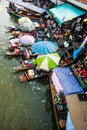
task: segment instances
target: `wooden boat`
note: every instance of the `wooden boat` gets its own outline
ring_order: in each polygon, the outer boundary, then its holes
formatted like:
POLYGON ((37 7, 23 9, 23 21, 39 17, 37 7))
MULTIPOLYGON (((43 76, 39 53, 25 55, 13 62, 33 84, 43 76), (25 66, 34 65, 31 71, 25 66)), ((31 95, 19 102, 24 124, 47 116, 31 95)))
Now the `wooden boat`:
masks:
POLYGON ((20 66, 13 67, 13 70, 17 72, 18 71, 24 71, 30 69, 32 67, 23 67, 22 65, 18 65, 20 66))
POLYGON ((27 17, 31 19, 33 21, 39 22, 40 18, 40 15, 38 14, 30 13, 30 15, 27 15, 27 11, 23 11, 17 12, 13 11, 8 8, 7 7, 8 11, 7 12, 11 15, 17 18, 17 19, 23 17, 27 17))
POLYGON ((59 97, 56 96, 57 94, 55 87, 51 79, 51 75, 49 75, 50 87, 52 99, 53 109, 56 123, 57 127, 57 130, 66 130, 66 124, 67 112, 68 108, 67 110, 67 105, 66 100, 65 103, 61 102, 65 100, 65 97, 66 96, 62 95, 60 96, 60 100, 59 97), (58 98, 59 99, 59 103, 58 100, 58 98), (64 109, 65 106, 65 111, 64 109))
POLYGON ((21 65, 14 67, 13 66, 13 70, 17 72, 18 71, 24 71, 30 69, 34 69, 34 65, 33 64, 28 62, 29 63, 25 63, 26 59, 25 61, 23 60, 21 65))
POLYGON ((73 46, 66 48, 61 50, 61 51, 58 52, 61 53, 61 55, 60 53, 61 59, 59 65, 60 66, 62 67, 71 65, 74 61, 72 57, 73 52, 74 50, 73 46))
POLYGON ((19 1, 11 0, 12 1, 8 0, 6 0, 14 4, 15 5, 15 9, 10 8, 12 7, 7 7, 7 12, 11 15, 15 16, 17 18, 24 17, 28 17, 32 20, 35 21, 39 21, 41 16, 46 10, 45 10, 30 3, 20 1, 19 3, 19 1), (17 6, 21 7, 21 9, 17 7, 17 6))
MULTIPOLYGON (((15 53, 14 51, 12 52, 5 52, 7 53, 4 55, 9 56, 15 57, 24 56, 22 53, 23 52, 15 53)), ((35 53, 36 54, 30 54, 29 57, 32 58, 34 57, 35 58, 39 55, 35 53)))
POLYGON ((29 70, 24 73, 24 74, 19 76, 20 83, 21 82, 23 82, 35 80, 49 75, 49 72, 44 72, 44 71, 39 74, 40 73, 36 74, 35 73, 34 69, 29 69, 29 70))
POLYGON ((9 52, 5 52, 7 53, 4 55, 9 56, 14 56, 12 57, 18 56, 22 56, 22 53, 9 52))
POLYGON ((25 9, 33 11, 33 12, 41 14, 45 12, 46 10, 37 6, 36 6, 33 4, 21 1, 15 0, 17 1, 13 0, 7 0, 7 1, 15 4, 15 6, 17 6, 25 8, 25 9))
POLYGON ((69 43, 69 47, 61 47, 58 52, 60 54, 61 58, 60 62, 60 66, 64 67, 65 66, 69 66, 74 63, 73 54, 74 50, 78 47, 79 47, 80 43, 78 43, 71 41, 66 41, 69 43))

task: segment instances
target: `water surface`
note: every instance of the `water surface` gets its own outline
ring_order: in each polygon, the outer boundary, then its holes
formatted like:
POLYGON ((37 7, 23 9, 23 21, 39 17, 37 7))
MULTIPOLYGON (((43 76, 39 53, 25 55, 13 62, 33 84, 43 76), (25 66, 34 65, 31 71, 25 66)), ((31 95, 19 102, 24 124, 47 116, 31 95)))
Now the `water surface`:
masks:
POLYGON ((52 110, 51 97, 49 85, 49 81, 47 78, 43 78, 40 80, 31 82, 21 83, 19 81, 19 75, 22 73, 14 73, 12 68, 15 66, 19 65, 21 60, 20 58, 9 58, 5 57, 5 52, 6 52, 5 48, 10 38, 12 38, 12 34, 7 32, 7 28, 10 26, 15 25, 17 25, 17 22, 8 14, 6 9, 7 3, 5 0, 1 0, 0 4, 2 7, 2 12, 0 12, 0 130, 56 130, 53 113, 52 110))

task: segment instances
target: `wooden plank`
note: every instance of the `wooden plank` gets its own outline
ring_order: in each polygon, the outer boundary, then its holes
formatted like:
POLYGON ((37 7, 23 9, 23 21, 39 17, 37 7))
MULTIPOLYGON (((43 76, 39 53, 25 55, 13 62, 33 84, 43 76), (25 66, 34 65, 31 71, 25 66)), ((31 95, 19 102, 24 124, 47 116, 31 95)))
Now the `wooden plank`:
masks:
POLYGON ((73 123, 75 128, 75 130, 86 130, 87 128, 87 101, 79 101, 79 99, 77 95, 75 94, 73 95, 67 96, 66 98, 67 102, 71 117, 73 123))

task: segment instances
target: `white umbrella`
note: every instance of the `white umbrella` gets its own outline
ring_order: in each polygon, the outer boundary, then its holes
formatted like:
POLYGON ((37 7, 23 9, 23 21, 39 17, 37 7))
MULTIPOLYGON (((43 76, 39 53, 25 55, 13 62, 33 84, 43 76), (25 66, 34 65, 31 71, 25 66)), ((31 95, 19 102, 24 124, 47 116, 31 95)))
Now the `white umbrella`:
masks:
POLYGON ((60 57, 57 52, 55 53, 43 55, 39 55, 36 59, 36 63, 38 66, 38 68, 44 70, 49 71, 57 66, 58 66, 60 59, 60 57))
POLYGON ((25 35, 21 37, 20 38, 19 40, 22 45, 31 45, 35 42, 35 38, 33 36, 27 35, 25 35))
POLYGON ((19 26, 19 29, 24 32, 30 32, 34 30, 35 30, 35 26, 32 24, 27 23, 23 23, 23 24, 19 26))
POLYGON ((30 20, 28 17, 22 17, 18 19, 18 23, 21 25, 25 23, 29 23, 31 26, 32 24, 31 18, 30 20))

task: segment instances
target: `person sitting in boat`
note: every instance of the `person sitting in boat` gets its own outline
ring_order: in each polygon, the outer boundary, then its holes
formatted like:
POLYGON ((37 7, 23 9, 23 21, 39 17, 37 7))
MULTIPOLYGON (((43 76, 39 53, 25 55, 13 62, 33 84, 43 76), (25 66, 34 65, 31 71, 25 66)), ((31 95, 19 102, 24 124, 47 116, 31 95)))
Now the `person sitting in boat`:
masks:
POLYGON ((25 68, 29 68, 27 67, 33 68, 34 68, 34 67, 31 61, 27 60, 22 60, 22 66, 25 68))
POLYGON ((20 54, 20 49, 16 48, 15 48, 13 53, 16 54, 20 54))
POLYGON ((9 2, 9 8, 13 9, 12 8, 12 2, 9 2))
POLYGON ((30 57, 30 55, 27 49, 26 48, 21 46, 20 48, 21 54, 22 52, 22 57, 25 59, 29 59, 30 57))
POLYGON ((83 67, 81 70, 81 77, 87 77, 87 69, 86 71, 83 67))
POLYGON ((12 31, 16 30, 16 27, 13 25, 8 28, 10 30, 8 31, 12 31))
POLYGON ((16 9, 16 7, 14 3, 10 2, 9 3, 9 8, 13 10, 14 12, 16 9))
POLYGON ((34 67, 35 76, 40 75, 44 72, 38 68, 37 64, 35 64, 34 67))
POLYGON ((53 34, 55 42, 56 40, 57 42, 60 38, 62 40, 63 39, 63 35, 61 31, 62 30, 59 30, 57 31, 53 34))
POLYGON ((20 31, 13 30, 12 35, 16 38, 20 35, 20 31))

